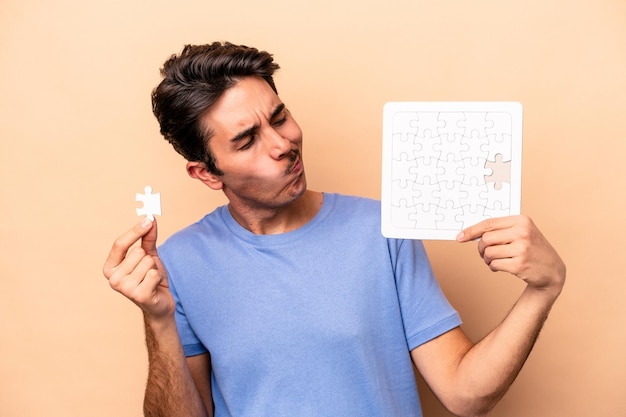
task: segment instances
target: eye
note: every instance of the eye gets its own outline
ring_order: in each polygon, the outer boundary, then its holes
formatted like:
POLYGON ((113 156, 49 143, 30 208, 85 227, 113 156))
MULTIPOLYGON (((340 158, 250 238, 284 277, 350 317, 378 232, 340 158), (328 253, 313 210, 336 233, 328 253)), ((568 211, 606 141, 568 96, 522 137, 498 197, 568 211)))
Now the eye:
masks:
POLYGON ((279 118, 273 121, 272 124, 274 126, 280 126, 284 124, 287 120, 287 114, 285 111, 278 116, 279 118))
POLYGON ((250 135, 244 144, 237 149, 240 151, 245 150, 251 147, 254 143, 256 139, 256 136, 254 135, 250 135))

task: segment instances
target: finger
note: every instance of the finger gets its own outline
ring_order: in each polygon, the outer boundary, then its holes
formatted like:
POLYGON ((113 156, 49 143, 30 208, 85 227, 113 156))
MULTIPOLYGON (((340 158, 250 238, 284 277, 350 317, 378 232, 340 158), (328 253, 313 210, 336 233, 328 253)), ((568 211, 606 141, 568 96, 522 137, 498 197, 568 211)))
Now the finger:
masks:
POLYGON ((509 228, 515 224, 515 219, 511 216, 506 217, 489 218, 482 221, 461 231, 456 238, 458 242, 465 242, 474 240, 482 237, 487 232, 509 228))
POLYGON ((152 258, 146 255, 145 251, 141 247, 135 246, 128 250, 127 254, 120 264, 112 268, 107 278, 114 289, 118 289, 121 284, 137 269, 145 257, 153 264, 152 258))
POLYGON ((140 289, 142 294, 155 294, 159 286, 167 287, 167 282, 164 276, 156 269, 150 269, 145 275, 138 288, 140 289))
POLYGON ((118 291, 132 299, 136 297, 137 290, 151 270, 155 270, 155 263, 152 257, 145 255, 145 252, 141 248, 137 248, 136 252, 142 252, 144 255, 129 273, 122 275, 122 278, 111 283, 112 287, 118 291), (116 283, 116 288, 112 285, 116 283))
POLYGON ((159 315, 164 309, 169 309, 168 305, 172 305, 171 296, 167 290, 164 291, 162 287, 167 287, 167 282, 166 277, 161 274, 155 269, 151 269, 146 275, 137 290, 137 300, 134 301, 139 304, 144 311, 150 314, 155 314, 159 315), (170 298, 169 303, 166 299, 170 298))
POLYGON ((494 261, 504 259, 513 259, 516 255, 516 250, 513 244, 506 244, 500 245, 489 246, 484 249, 481 255, 483 259, 487 265, 491 265, 494 261))
POLYGON ((142 237, 151 230, 152 223, 148 218, 144 218, 131 229, 115 240, 106 260, 103 267, 103 273, 109 279, 113 273, 115 268, 122 263, 130 247, 142 237))
POLYGON ((512 228, 508 228, 506 229, 501 229, 485 232, 480 238, 478 242, 478 250, 480 255, 484 257, 485 249, 495 247, 497 246, 508 245, 516 240, 516 231, 512 228))
POLYGON ((496 272, 505 272, 510 273, 515 275, 518 268, 518 261, 514 258, 509 257, 507 258, 497 258, 492 260, 487 264, 491 271, 496 272))

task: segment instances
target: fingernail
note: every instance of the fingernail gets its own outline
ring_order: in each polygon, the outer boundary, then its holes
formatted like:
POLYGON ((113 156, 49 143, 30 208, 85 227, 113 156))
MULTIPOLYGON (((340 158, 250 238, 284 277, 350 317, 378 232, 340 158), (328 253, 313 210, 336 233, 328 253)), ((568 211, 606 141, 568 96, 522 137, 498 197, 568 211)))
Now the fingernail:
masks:
POLYGON ((152 221, 147 217, 142 220, 141 225, 142 228, 147 228, 152 225, 152 221))
POLYGON ((456 240, 459 241, 463 239, 465 235, 463 231, 459 232, 456 236, 456 240))

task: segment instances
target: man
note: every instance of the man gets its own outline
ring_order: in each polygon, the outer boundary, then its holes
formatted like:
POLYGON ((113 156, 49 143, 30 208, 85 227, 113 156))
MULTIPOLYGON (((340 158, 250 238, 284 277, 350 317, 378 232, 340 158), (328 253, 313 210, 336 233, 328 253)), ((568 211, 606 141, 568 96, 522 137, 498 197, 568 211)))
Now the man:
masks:
POLYGON ((188 47, 165 63, 162 72, 164 79, 153 92, 153 109, 166 139, 186 158, 188 175, 227 195, 229 203, 171 237, 157 252, 157 224, 145 219, 116 240, 102 270, 113 288, 132 300, 143 310, 150 367, 144 406, 145 415, 182 416, 422 416, 412 368, 413 363, 442 403, 455 415, 484 415, 504 395, 525 361, 565 281, 565 267, 559 256, 528 217, 518 216, 486 220, 459 233, 458 242, 478 241, 478 251, 491 270, 508 272, 527 282, 526 288, 504 321, 476 345, 460 330, 460 319, 440 291, 420 242, 382 238, 380 231, 380 204, 374 200, 317 192, 307 189, 302 152, 302 131, 277 93, 272 77, 278 67, 269 53, 227 43, 188 47))

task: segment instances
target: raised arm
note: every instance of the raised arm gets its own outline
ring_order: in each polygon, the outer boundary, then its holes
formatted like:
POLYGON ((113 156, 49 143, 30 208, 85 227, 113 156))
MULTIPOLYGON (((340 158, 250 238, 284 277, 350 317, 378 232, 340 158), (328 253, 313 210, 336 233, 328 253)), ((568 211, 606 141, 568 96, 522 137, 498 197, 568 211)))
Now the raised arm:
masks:
MULTIPOLYGON (((174 317, 175 304, 169 289, 165 270, 157 254, 157 224, 145 219, 116 240, 104 264, 103 272, 111 287, 133 301, 143 311, 149 362, 149 373, 144 402, 144 416, 174 416, 207 417, 212 411, 207 411, 203 403, 210 403, 210 398, 206 399, 206 385, 201 383, 203 387, 203 396, 198 390, 182 348, 174 317), (141 245, 133 245, 140 240, 141 245)), ((210 366, 195 359, 190 362, 197 369, 210 366)), ((196 379, 200 373, 195 371, 196 379)))
POLYGON ((565 280, 565 266, 558 254, 529 218, 523 215, 487 220, 465 230, 458 237, 458 242, 467 242, 479 238, 478 245, 479 253, 491 270, 508 272, 525 281, 527 285, 522 294, 504 320, 477 344, 472 344, 459 327, 411 351, 413 361, 433 391, 450 411, 461 416, 478 416, 486 414, 504 395, 516 377, 531 351, 551 308, 561 291, 565 280))

